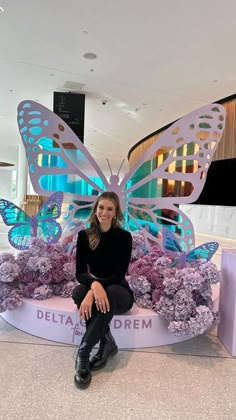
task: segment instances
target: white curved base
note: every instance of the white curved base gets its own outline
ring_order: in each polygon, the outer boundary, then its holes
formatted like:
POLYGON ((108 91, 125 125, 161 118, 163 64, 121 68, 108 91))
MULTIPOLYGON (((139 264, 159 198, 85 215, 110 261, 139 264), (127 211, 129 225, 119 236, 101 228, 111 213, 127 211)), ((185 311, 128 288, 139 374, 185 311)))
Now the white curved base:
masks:
MULTIPOLYGON (((21 307, 12 311, 7 311, 1 314, 2 318, 15 327, 23 331, 45 339, 68 344, 73 344, 78 345, 85 331, 85 322, 80 320, 76 306, 71 298, 51 297, 53 298, 42 301, 30 299, 23 299, 23 303, 21 307)), ((176 337, 168 332, 167 326, 153 310, 139 308, 136 304, 128 313, 120 315, 114 317, 111 322, 111 330, 115 338, 119 348, 141 348, 158 346, 172 344, 183 341, 188 340, 190 337, 176 337)))

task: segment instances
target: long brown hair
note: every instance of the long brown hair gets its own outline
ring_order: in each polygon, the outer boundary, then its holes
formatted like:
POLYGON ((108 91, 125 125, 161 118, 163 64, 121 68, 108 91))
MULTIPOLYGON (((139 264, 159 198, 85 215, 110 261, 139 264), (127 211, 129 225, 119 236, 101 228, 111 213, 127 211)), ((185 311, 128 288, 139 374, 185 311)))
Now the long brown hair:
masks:
POLYGON ((89 218, 87 222, 91 225, 89 227, 87 230, 90 248, 93 250, 98 246, 100 239, 101 235, 101 231, 99 226, 99 222, 96 215, 97 208, 100 201, 105 199, 109 200, 113 203, 115 207, 116 213, 115 217, 113 218, 112 225, 114 227, 122 228, 121 222, 123 221, 123 214, 121 210, 120 202, 119 198, 115 192, 102 192, 98 197, 93 206, 93 208, 89 218))

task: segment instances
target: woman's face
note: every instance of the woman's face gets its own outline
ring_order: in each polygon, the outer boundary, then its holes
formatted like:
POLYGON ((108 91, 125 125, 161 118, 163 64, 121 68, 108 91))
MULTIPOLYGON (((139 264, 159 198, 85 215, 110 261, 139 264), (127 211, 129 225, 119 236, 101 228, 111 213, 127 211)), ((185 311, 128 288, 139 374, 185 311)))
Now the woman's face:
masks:
POLYGON ((111 200, 105 199, 103 199, 99 201, 96 211, 96 215, 100 226, 103 231, 109 230, 111 226, 113 218, 116 216, 116 209, 114 204, 111 200))

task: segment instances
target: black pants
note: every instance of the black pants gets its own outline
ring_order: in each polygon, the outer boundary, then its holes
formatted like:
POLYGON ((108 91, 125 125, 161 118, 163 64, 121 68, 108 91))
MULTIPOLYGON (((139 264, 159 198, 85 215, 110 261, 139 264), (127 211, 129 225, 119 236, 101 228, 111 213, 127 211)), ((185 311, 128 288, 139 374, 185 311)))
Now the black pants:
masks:
MULTIPOLYGON (((133 303, 133 295, 129 291, 129 290, 119 285, 112 285, 105 288, 110 306, 110 312, 103 313, 97 310, 95 303, 93 304, 92 309, 92 317, 88 320, 86 320, 86 332, 81 340, 93 346, 109 331, 109 324, 115 314, 116 315, 121 314, 126 312, 132 307, 133 303)), ((72 296, 73 299, 79 310, 81 304, 87 293, 89 289, 86 285, 77 285, 73 291, 72 296)))

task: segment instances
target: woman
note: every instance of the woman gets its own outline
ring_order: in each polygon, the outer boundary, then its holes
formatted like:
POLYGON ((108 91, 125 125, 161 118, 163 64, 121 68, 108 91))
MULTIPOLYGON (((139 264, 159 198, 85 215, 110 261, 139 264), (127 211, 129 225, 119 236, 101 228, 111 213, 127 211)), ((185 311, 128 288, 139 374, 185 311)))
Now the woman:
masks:
POLYGON ((86 321, 86 330, 77 353, 75 382, 78 387, 83 388, 88 386, 91 381, 91 370, 98 370, 105 366, 109 357, 114 355, 118 352, 118 348, 110 331, 109 324, 114 315, 126 312, 133 306, 133 294, 125 278, 131 256, 132 246, 132 238, 130 233, 122 229, 121 224, 123 217, 118 196, 113 192, 104 192, 97 198, 88 222, 90 227, 79 232, 77 244, 76 269, 76 275, 79 285, 74 289, 72 297, 78 308, 80 317, 86 321), (91 350, 99 341, 99 348, 93 359, 89 360, 91 350))

